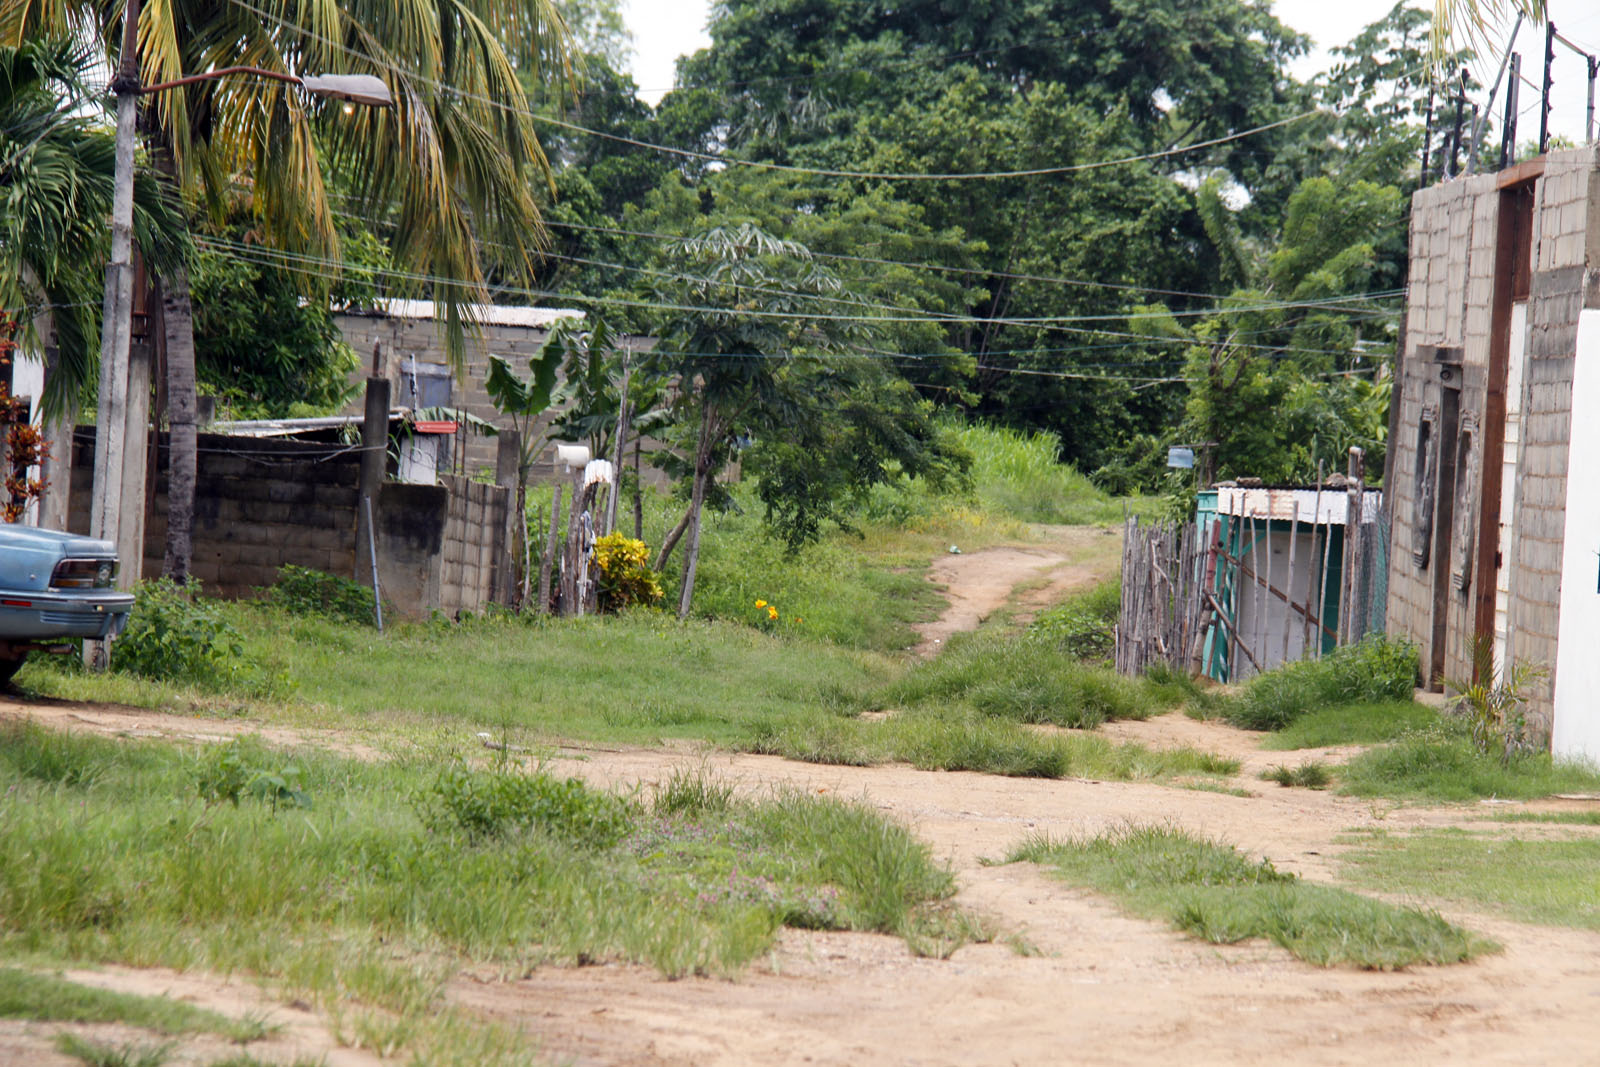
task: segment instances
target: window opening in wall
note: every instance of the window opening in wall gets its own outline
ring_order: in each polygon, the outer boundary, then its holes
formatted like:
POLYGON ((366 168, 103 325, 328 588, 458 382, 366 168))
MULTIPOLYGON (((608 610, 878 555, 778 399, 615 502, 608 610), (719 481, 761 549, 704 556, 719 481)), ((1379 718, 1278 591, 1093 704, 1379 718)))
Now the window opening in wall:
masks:
POLYGON ((1412 554, 1416 568, 1426 570, 1429 565, 1437 481, 1437 462, 1434 444, 1434 430, 1438 415, 1437 409, 1430 405, 1423 408, 1419 421, 1415 456, 1416 472, 1413 499, 1414 514, 1412 554))
POLYGON ((1477 421, 1471 412, 1462 417, 1456 452, 1457 491, 1456 526, 1452 539, 1451 577, 1454 588, 1464 594, 1471 585, 1475 536, 1480 517, 1475 506, 1479 496, 1480 472, 1479 464, 1481 453, 1477 447, 1478 429, 1477 421))

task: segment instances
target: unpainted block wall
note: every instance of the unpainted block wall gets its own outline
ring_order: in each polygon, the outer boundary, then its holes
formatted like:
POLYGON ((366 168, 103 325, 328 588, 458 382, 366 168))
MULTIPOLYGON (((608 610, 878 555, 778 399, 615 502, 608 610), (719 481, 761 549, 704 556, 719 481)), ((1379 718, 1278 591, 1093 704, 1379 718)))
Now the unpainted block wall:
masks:
MULTIPOLYGON (((352 376, 352 383, 364 380, 371 370, 371 356, 375 342, 381 346, 382 375, 392 381, 392 397, 401 397, 400 377, 405 362, 414 357, 419 363, 448 364, 439 322, 429 319, 402 318, 376 314, 343 313, 334 317, 344 339, 361 357, 361 369, 352 376)), ((512 426, 498 411, 487 393, 486 381, 491 353, 507 360, 520 375, 526 377, 528 360, 537 354, 548 336, 548 329, 530 327, 483 325, 480 336, 468 339, 465 374, 452 380, 452 405, 505 430, 512 426)), ((466 439, 465 473, 469 478, 484 470, 494 471, 497 445, 493 437, 469 434, 466 439)), ((553 446, 547 446, 535 466, 534 479, 539 484, 565 480, 565 475, 556 469, 553 446)), ((645 351, 654 343, 650 338, 629 337, 624 340, 631 350, 645 351)), ((548 414, 537 420, 534 434, 542 434, 551 422, 548 414)), ((354 415, 362 410, 358 399, 348 410, 354 415)))
MULTIPOLYGON (((370 549, 356 544, 359 453, 323 443, 200 435, 191 572, 210 594, 246 598, 275 580, 279 567, 292 564, 368 582, 371 564, 370 549)), ((405 615, 481 610, 495 598, 503 578, 512 489, 448 477, 441 486, 424 486, 385 482, 376 501, 377 551, 381 590, 394 609, 405 615)), ((87 534, 93 474, 94 427, 81 427, 76 434, 68 529, 87 534)), ((162 569, 166 534, 167 486, 164 466, 158 474, 146 533, 144 575, 155 576, 162 569)))
MULTIPOLYGON (((1515 547, 1500 564, 1509 567, 1510 657, 1554 667, 1571 419, 1571 385, 1579 313, 1584 306, 1600 307, 1600 149, 1592 147, 1551 154, 1535 182, 1529 323, 1522 397, 1522 441, 1514 492, 1515 547)), ((1493 275, 1500 200, 1497 175, 1480 175, 1420 190, 1413 199, 1407 326, 1401 375, 1401 406, 1389 498, 1393 505, 1393 549, 1390 556, 1388 629, 1427 648, 1432 628, 1432 568, 1449 562, 1434 558, 1426 571, 1415 566, 1411 551, 1416 512, 1418 430, 1424 401, 1437 391, 1437 369, 1419 358, 1418 345, 1459 346, 1462 351, 1461 415, 1485 419, 1490 314, 1496 280, 1493 275)), ((1471 595, 1451 590, 1447 614, 1446 677, 1470 677, 1474 622, 1471 595)), ((1529 710, 1535 728, 1548 730, 1554 675, 1533 692, 1529 710)), ((1482 482, 1464 486, 1455 507, 1480 507, 1482 482)), ((1482 477, 1499 477, 1501 472, 1481 470, 1482 477)))
MULTIPOLYGON (((354 452, 329 458, 330 445, 265 439, 249 439, 203 434, 199 437, 191 573, 209 594, 244 598, 274 581, 278 567, 293 564, 343 576, 352 575, 355 558, 355 523, 359 454, 354 452)), ((80 427, 75 437, 69 530, 87 533, 93 472, 94 427, 80 427)), ((165 551, 167 506, 166 437, 160 436, 161 459, 146 533, 144 575, 160 574, 165 551)))

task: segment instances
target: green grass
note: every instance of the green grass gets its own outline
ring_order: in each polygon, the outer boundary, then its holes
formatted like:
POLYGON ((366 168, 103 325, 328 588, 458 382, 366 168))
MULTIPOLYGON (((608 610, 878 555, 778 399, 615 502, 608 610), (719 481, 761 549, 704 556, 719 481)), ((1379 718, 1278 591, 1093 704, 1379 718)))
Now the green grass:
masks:
POLYGON ((79 1060, 88 1067, 163 1067, 170 1057, 173 1046, 169 1044, 152 1046, 133 1044, 118 1046, 88 1040, 71 1033, 57 1034, 55 1043, 58 1050, 79 1060))
POLYGON ((1000 427, 979 424, 962 427, 957 432, 957 437, 974 457, 973 477, 979 500, 985 508, 1030 522, 1061 524, 1100 524, 1120 522, 1124 513, 1124 503, 1107 495, 1073 467, 1060 463, 1060 441, 1056 435, 1046 432, 1029 433, 1000 427))
POLYGON ((1411 644, 1375 635, 1316 660, 1299 661, 1252 677, 1236 694, 1219 702, 1214 710, 1233 725, 1252 730, 1279 731, 1302 717, 1332 706, 1411 699, 1417 670, 1417 652, 1411 644))
POLYGON ((1332 774, 1327 765, 1319 761, 1312 761, 1293 768, 1281 765, 1272 768, 1262 773, 1260 777, 1264 780, 1272 781, 1284 787, 1295 787, 1319 790, 1327 788, 1332 783, 1332 774))
POLYGON ((1487 821, 1524 823, 1537 823, 1600 826, 1600 811, 1568 811, 1566 812, 1509 812, 1497 813, 1486 817, 1487 821))
POLYGON ((1341 792, 1349 795, 1443 802, 1461 802, 1482 798, 1533 799, 1565 792, 1600 792, 1600 773, 1585 765, 1554 761, 1545 753, 1516 758, 1504 765, 1497 757, 1479 753, 1459 732, 1445 724, 1428 734, 1411 736, 1358 755, 1340 768, 1341 792))
POLYGON ((1596 871, 1600 869, 1600 837, 1527 841, 1450 830, 1406 835, 1379 835, 1341 857, 1341 875, 1354 884, 1390 892, 1413 893, 1501 913, 1528 922, 1600 930, 1600 894, 1596 890, 1596 871))
POLYGON ((1270 750, 1290 750, 1348 745, 1376 744, 1394 740, 1436 724, 1441 719, 1437 710, 1413 701, 1407 700, 1335 705, 1310 711, 1263 739, 1261 747, 1270 750))
POLYGON ((1118 719, 1143 719, 1175 705, 1183 696, 1166 686, 1140 679, 1127 679, 1105 667, 1085 664, 1054 649, 1049 638, 1030 633, 1017 635, 983 630, 954 636, 938 656, 915 665, 903 675, 865 698, 875 708, 970 706, 979 712, 1013 722, 1087 728, 1118 719))
POLYGON ((127 994, 93 988, 53 976, 10 967, 0 968, 0 1018, 8 1018, 79 1023, 123 1023, 167 1035, 206 1032, 216 1033, 236 1041, 245 1042, 265 1037, 265 1028, 257 1022, 242 1022, 165 997, 127 994))
POLYGON ((1012 851, 1008 860, 1041 863, 1066 880, 1103 892, 1132 914, 1166 921, 1178 929, 1208 942, 1229 944, 1264 937, 1313 965, 1390 970, 1421 963, 1438 964, 1461 962, 1499 947, 1427 911, 1398 907, 1335 888, 1307 883, 1275 869, 1269 861, 1253 861, 1231 846, 1208 841, 1171 827, 1131 826, 1096 837, 1065 841, 1034 837, 1012 851))
MULTIPOLYGON (((756 801, 649 815, 639 802, 582 789, 494 794, 496 777, 526 780, 526 772, 469 772, 465 788, 424 759, 374 765, 303 752, 296 759, 311 808, 277 809, 247 796, 237 805, 200 803, 197 783, 215 757, 159 745, 54 735, 31 725, 0 732, 0 948, 65 957, 252 971, 328 992, 329 968, 356 994, 390 1008, 432 988, 427 975, 377 977, 396 943, 484 961, 623 959, 651 964, 667 975, 733 972, 764 951, 797 900, 819 900, 816 923, 921 937, 954 888, 949 875, 907 831, 870 809, 837 800, 778 794, 756 801), (490 796, 501 819, 435 818, 437 803, 467 796, 448 812, 480 812, 490 796), (626 813, 622 832, 590 833, 592 811, 626 813), (732 876, 766 884, 769 895, 724 893, 732 876), (40 747, 55 750, 49 777, 31 773, 40 747), (96 768, 71 786, 61 767, 96 768)), ((245 762, 275 766, 284 756, 246 742, 245 762)))
POLYGON ((1042 732, 966 709, 950 708, 925 711, 905 711, 880 721, 839 719, 826 723, 799 721, 766 726, 740 748, 815 763, 867 766, 898 761, 925 770, 972 771, 1018 777, 1154 780, 1194 774, 1228 776, 1238 773, 1239 762, 1190 748, 1152 749, 1133 743, 1116 743, 1094 735, 1042 732))

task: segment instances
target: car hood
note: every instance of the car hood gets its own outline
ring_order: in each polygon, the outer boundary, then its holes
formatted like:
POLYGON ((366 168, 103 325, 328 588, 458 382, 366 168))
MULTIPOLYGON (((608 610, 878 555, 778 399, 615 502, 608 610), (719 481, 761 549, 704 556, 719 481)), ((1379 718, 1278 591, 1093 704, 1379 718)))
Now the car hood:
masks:
POLYGON ((115 557, 116 553, 112 542, 59 531, 16 525, 0 526, 0 552, 8 548, 31 550, 54 555, 59 558, 72 557, 115 557))

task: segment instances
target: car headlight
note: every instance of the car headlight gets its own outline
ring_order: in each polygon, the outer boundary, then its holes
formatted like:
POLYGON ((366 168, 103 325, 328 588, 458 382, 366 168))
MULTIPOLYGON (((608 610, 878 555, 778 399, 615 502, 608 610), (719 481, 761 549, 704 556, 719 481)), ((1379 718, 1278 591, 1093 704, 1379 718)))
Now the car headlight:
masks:
POLYGON ((117 561, 102 559, 64 559, 54 567, 50 583, 53 588, 71 589, 111 588, 115 581, 119 566, 117 561))

